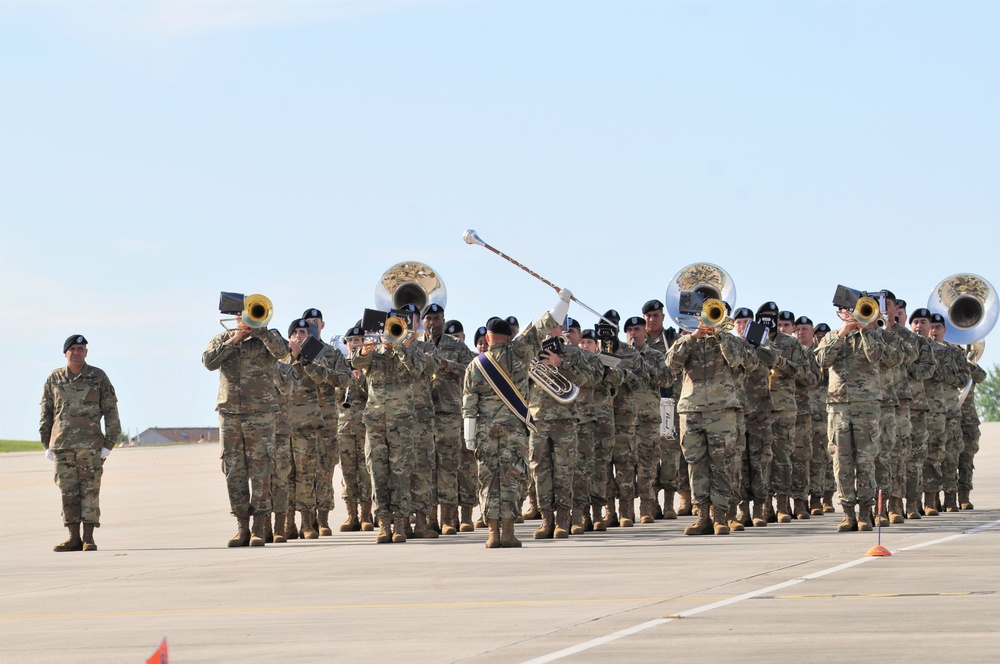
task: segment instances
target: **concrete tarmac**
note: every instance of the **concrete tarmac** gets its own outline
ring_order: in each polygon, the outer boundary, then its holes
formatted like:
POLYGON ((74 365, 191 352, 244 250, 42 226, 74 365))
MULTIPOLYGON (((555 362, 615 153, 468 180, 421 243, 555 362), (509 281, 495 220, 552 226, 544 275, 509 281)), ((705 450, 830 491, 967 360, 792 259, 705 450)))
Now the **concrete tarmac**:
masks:
MULTIPOLYGON (((996 662, 1000 644, 1000 424, 986 424, 977 461, 973 511, 931 517, 882 530, 882 544, 895 553, 887 558, 865 558, 877 533, 835 533, 840 516, 832 514, 725 536, 685 537, 681 531, 691 517, 553 541, 532 541, 533 521, 517 527, 523 549, 484 549, 485 532, 376 546, 373 533, 338 533, 329 538, 231 550, 224 545, 234 532, 216 445, 116 449, 106 464, 102 494, 102 527, 95 531, 99 552, 54 554, 51 547, 64 539, 58 490, 41 452, 0 455, 0 502, 4 514, 0 550, 0 662, 143 662, 166 637, 172 662, 297 661, 520 662, 526 661, 609 662, 838 662, 861 659, 882 662, 996 662)), ((339 524, 345 516, 340 500, 330 522, 339 524)))

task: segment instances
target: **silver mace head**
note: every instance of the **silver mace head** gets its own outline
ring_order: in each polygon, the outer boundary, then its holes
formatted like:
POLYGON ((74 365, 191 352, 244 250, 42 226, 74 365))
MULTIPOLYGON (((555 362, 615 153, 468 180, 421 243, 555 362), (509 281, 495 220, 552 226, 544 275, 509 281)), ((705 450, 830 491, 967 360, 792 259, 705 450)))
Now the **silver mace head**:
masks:
POLYGON ((463 237, 466 243, 470 244, 474 244, 485 247, 486 243, 481 239, 473 229, 469 229, 464 233, 463 237))

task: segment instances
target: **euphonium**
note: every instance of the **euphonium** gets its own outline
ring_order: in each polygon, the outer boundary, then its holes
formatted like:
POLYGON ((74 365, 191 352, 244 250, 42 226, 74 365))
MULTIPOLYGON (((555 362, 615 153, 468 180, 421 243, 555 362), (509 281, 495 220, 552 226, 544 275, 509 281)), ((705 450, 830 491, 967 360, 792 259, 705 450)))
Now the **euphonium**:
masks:
POLYGON ((578 396, 579 388, 559 372, 557 368, 544 364, 536 358, 532 358, 529 368, 529 376, 540 388, 544 390, 556 401, 566 404, 570 403, 578 396))

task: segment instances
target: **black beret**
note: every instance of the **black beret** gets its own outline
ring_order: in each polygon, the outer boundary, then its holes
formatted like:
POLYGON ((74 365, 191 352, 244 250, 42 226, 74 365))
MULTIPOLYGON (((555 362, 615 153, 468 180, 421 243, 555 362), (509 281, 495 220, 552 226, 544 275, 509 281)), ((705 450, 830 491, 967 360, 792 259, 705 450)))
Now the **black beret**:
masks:
POLYGON ((795 321, 795 325, 808 325, 812 326, 813 322, 806 316, 799 316, 795 321))
POLYGON ((574 329, 581 330, 581 325, 579 321, 571 317, 567 316, 566 321, 564 325, 564 329, 574 329))
POLYGON ((906 309, 907 307, 907 303, 904 299, 896 298, 895 301, 898 308, 906 309))
POLYGON ((646 325, 645 319, 637 316, 633 316, 626 320, 623 327, 623 331, 627 332, 631 327, 636 326, 642 326, 644 329, 646 325))
POLYGON ((597 340, 595 332, 593 329, 582 330, 582 338, 584 339, 597 340))
POLYGON ((484 325, 476 329, 474 337, 474 344, 478 344, 479 339, 486 335, 487 329, 484 325))
POLYGON ((771 301, 766 302, 759 307, 757 311, 757 315, 766 314, 778 314, 779 309, 775 302, 771 301))
POLYGON ((616 325, 618 325, 621 319, 620 315, 615 309, 610 309, 603 314, 603 318, 613 322, 616 325))
POLYGON ((500 318, 494 318, 489 321, 488 322, 486 327, 488 332, 509 336, 513 334, 513 330, 511 324, 505 320, 500 318))
POLYGON ((784 310, 778 313, 778 321, 795 321, 795 314, 788 310, 784 310))
POLYGON ((642 312, 644 315, 653 311, 661 311, 664 307, 663 303, 658 300, 654 299, 655 300, 650 300, 645 303, 642 308, 642 312))
POLYGON ((422 313, 422 317, 424 317, 431 313, 437 313, 444 314, 444 307, 437 303, 431 303, 425 307, 422 313))
POLYGON ((309 308, 304 311, 301 318, 316 318, 322 320, 323 316, 321 310, 314 308, 309 308))
POLYGON ((457 320, 451 320, 446 322, 445 327, 445 333, 450 334, 455 334, 464 332, 464 328, 461 322, 457 320))
POLYGON ((884 292, 887 299, 892 299, 890 300, 896 301, 897 299, 894 293, 887 289, 884 292))
POLYGON ((831 329, 829 325, 825 323, 820 323, 814 327, 814 332, 818 334, 823 334, 827 333, 831 331, 831 329))
POLYGON ((515 326, 520 327, 518 320, 515 316, 511 315, 512 316, 509 316, 505 319, 508 324, 512 326, 515 326))
POLYGON ((946 322, 944 317, 938 313, 932 313, 929 321, 933 324, 940 324, 946 327, 946 322))
POLYGON ((85 345, 89 344, 86 338, 81 335, 72 335, 65 340, 63 347, 63 353, 65 354, 69 349, 73 345, 80 344, 85 345))
POLYGON ((742 307, 737 309, 733 316, 734 320, 747 319, 745 318, 753 319, 754 315, 750 309, 746 307, 742 307))
POLYGON ((290 338, 296 329, 304 328, 308 330, 309 324, 305 318, 303 318, 294 320, 289 326, 288 329, 288 335, 290 338))
POLYGON ((354 326, 348 330, 344 336, 344 339, 354 337, 361 337, 365 336, 365 330, 360 326, 354 326))
POLYGON ((396 312, 404 314, 417 314, 420 312, 414 303, 408 303, 395 309, 396 312))
POLYGON ((914 319, 920 318, 931 319, 931 312, 926 308, 919 308, 914 311, 910 316, 909 321, 912 323, 914 319))

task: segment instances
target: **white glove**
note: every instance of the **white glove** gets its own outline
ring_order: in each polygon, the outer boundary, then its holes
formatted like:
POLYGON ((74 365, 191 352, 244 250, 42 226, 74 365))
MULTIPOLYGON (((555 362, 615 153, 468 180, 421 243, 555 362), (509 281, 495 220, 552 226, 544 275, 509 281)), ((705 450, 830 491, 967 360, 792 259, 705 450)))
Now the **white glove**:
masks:
POLYGON ((556 321, 561 325, 565 320, 568 313, 569 305, 573 294, 567 289, 562 289, 559 293, 559 300, 549 312, 556 321))
POLYGON ((463 428, 465 444, 466 448, 471 451, 475 451, 477 448, 476 434, 477 428, 477 418, 464 418, 464 426, 463 428))
POLYGON ((568 289, 561 289, 559 292, 559 296, 562 301, 568 303, 572 301, 573 295, 568 289))
POLYGON ((101 452, 101 456, 102 460, 106 459, 110 456, 111 452, 111 450, 105 447, 102 447, 101 452))
POLYGON ((50 461, 54 461, 55 459, 54 451, 50 448, 47 448, 44 453, 46 460, 50 461))

